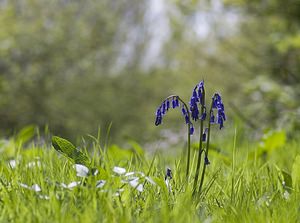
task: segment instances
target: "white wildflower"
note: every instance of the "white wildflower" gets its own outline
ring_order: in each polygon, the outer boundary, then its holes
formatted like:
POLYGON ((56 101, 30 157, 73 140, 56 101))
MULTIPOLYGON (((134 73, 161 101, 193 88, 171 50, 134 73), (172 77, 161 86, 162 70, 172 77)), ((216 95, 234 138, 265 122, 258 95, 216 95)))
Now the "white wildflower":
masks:
POLYGON ((96 188, 101 188, 105 185, 106 181, 104 180, 98 180, 96 183, 96 188))
POLYGON ((113 173, 114 172, 120 175, 121 175, 126 173, 126 169, 121 167, 116 167, 116 165, 113 169, 113 173))
POLYGON ((85 166, 81 164, 76 164, 72 166, 75 168, 77 174, 75 174, 79 177, 86 177, 88 175, 89 171, 88 167, 85 166))
POLYGON ((139 184, 139 178, 136 178, 130 181, 129 182, 129 183, 132 187, 136 189, 140 192, 143 192, 143 185, 141 184, 139 184))
POLYGON ((13 169, 15 169, 17 165, 17 161, 15 160, 9 160, 9 166, 13 169))

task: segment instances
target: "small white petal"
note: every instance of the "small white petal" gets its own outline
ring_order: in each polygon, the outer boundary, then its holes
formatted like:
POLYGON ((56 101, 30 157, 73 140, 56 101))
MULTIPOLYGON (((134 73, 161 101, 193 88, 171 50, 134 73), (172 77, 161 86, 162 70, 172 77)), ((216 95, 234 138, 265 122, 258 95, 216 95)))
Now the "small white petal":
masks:
POLYGON ((139 178, 135 178, 134 180, 129 181, 129 183, 132 187, 136 189, 140 192, 144 191, 143 190, 143 185, 141 184, 139 184, 139 178))
POLYGON ((165 182, 167 187, 170 193, 172 190, 169 179, 166 179, 165 182))
POLYGON ((40 199, 49 200, 50 198, 50 197, 46 195, 40 195, 38 196, 40 199))
POLYGON ((136 188, 139 192, 143 192, 143 184, 139 184, 137 188, 136 188))
POLYGON ((93 174, 95 176, 99 173, 98 169, 96 169, 93 174))
POLYGON ((78 178, 79 177, 85 177, 87 176, 89 171, 88 167, 85 166, 80 164, 76 164, 72 166, 75 168, 78 178))
POLYGON ((139 178, 136 178, 130 181, 129 182, 130 185, 135 188, 139 183, 138 179, 139 181, 139 178))
POLYGON ((121 167, 116 167, 116 165, 113 169, 113 173, 114 172, 120 175, 121 175, 126 173, 126 169, 121 167))
POLYGON ((96 182, 96 188, 101 188, 105 185, 106 181, 104 180, 100 180, 96 182))
POLYGON ((9 165, 12 169, 16 168, 17 163, 16 160, 11 160, 9 161, 9 165))
POLYGON ((135 172, 129 172, 124 175, 126 176, 130 176, 135 174, 135 172))
POLYGON ((27 168, 40 167, 41 166, 41 162, 39 161, 31 161, 33 162, 29 162, 26 166, 27 168))
POLYGON ((36 184, 32 185, 31 189, 36 192, 40 192, 41 190, 40 186, 36 184))
POLYGON ((287 191, 286 190, 283 194, 283 197, 287 200, 289 200, 290 196, 290 193, 287 191))
POLYGON ((124 191, 124 189, 122 188, 120 189, 118 189, 116 193, 115 192, 114 196, 120 196, 122 194, 120 193, 124 191))
POLYGON ((19 185, 24 188, 29 189, 30 189, 32 188, 27 185, 22 183, 19 184, 19 185))
POLYGON ((80 185, 80 181, 76 181, 78 182, 72 182, 68 184, 67 188, 71 189, 79 185, 80 185))
POLYGON ((65 183, 61 183, 61 185, 63 188, 67 188, 67 185, 65 183))

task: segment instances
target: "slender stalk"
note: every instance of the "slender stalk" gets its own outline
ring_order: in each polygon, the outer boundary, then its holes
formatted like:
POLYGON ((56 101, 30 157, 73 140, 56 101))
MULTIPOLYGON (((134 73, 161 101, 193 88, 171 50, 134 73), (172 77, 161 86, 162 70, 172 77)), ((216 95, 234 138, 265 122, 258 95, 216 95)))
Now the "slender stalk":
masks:
POLYGON ((188 134, 188 138, 187 145, 188 149, 187 162, 186 176, 187 180, 189 177, 190 161, 190 123, 188 123, 188 132, 187 130, 188 134))
MULTIPOLYGON (((208 154, 210 142, 210 138, 211 122, 211 113, 213 112, 212 109, 213 103, 211 103, 211 105, 209 113, 209 121, 208 126, 207 141, 205 153, 205 157, 208 157, 208 154)), ((204 180, 204 177, 206 169, 207 164, 204 162, 201 176, 199 189, 199 193, 201 193, 202 188, 204 180)))
MULTIPOLYGON (((191 123, 188 123, 187 140, 187 151, 188 149, 187 154, 188 152, 187 159, 186 176, 187 180, 189 177, 190 161, 190 131, 191 123)), ((173 98, 178 98, 178 100, 182 103, 185 108, 187 112, 188 118, 190 121, 190 113, 188 112, 189 110, 187 104, 177 95, 171 95, 164 99, 167 100, 173 98)))
MULTIPOLYGON (((202 157, 203 150, 202 146, 203 144, 203 140, 202 136, 203 132, 204 120, 201 119, 200 122, 200 129, 199 138, 198 157, 196 169, 195 177, 194 181, 193 194, 196 192, 196 188, 198 181, 200 169, 202 157)), ((204 112, 205 108, 205 91, 203 91, 203 105, 201 105, 201 113, 200 115, 202 116, 204 112)))

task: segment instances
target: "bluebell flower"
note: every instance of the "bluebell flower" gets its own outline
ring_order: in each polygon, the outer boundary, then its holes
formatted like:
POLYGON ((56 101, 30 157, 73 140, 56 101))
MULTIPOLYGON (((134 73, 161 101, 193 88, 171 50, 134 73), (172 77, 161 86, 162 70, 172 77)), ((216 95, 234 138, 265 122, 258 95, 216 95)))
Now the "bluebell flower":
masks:
POLYGON ((197 104, 198 98, 196 93, 196 98, 194 95, 195 89, 193 92, 193 95, 190 100, 189 105, 190 103, 190 108, 192 119, 195 121, 199 119, 199 110, 197 104))
POLYGON ((165 100, 162 105, 162 114, 165 115, 166 113, 166 105, 165 100))
POLYGON ((204 120, 206 117, 206 113, 204 113, 199 117, 200 114, 197 102, 204 106, 204 98, 203 100, 204 94, 204 83, 202 80, 199 84, 198 83, 194 89, 193 88, 192 96, 189 103, 190 104, 190 108, 191 114, 193 120, 196 121, 200 118, 201 120, 204 120))
POLYGON ((182 108, 182 114, 185 116, 187 113, 186 109, 183 107, 182 108))
POLYGON ((172 107, 173 109, 176 108, 176 103, 175 98, 172 98, 172 107))
POLYGON ((179 101, 178 97, 173 97, 172 100, 172 108, 180 107, 179 106, 179 101))
POLYGON ((185 121, 187 125, 188 124, 191 123, 189 119, 189 117, 186 113, 185 117, 185 121))
POLYGON ((169 178, 170 179, 172 179, 172 172, 170 168, 167 168, 165 178, 165 180, 169 178))
POLYGON ((201 82, 197 85, 198 89, 198 97, 201 105, 204 105, 203 95, 204 91, 204 81, 199 81, 201 82))
POLYGON ((223 124, 225 120, 224 117, 224 113, 223 113, 219 111, 218 110, 217 120, 217 124, 221 125, 220 126, 220 128, 221 130, 224 126, 224 124, 223 124))
POLYGON ((192 119, 195 121, 199 119, 199 111, 197 105, 194 105, 190 107, 192 119))
POLYGON ((179 98, 177 96, 175 100, 176 107, 179 107, 180 106, 179 102, 179 98))
MULTIPOLYGON (((163 116, 166 115, 166 114, 170 107, 170 100, 168 99, 172 98, 172 108, 180 107, 179 98, 178 96, 171 96, 164 100, 160 106, 158 108, 156 112, 156 116, 155 125, 157 126, 161 124, 162 122, 163 116)), ((182 106, 181 110, 183 115, 185 119, 185 123, 190 125, 192 124, 189 117, 189 112, 188 107, 187 109, 183 103, 182 106)), ((193 134, 194 130, 193 131, 191 126, 190 128, 190 134, 193 134)))
MULTIPOLYGON (((212 99, 212 107, 213 109, 217 109, 217 113, 216 122, 218 125, 219 123, 220 129, 223 128, 224 124, 224 121, 226 121, 226 117, 224 107, 224 105, 221 98, 220 94, 216 93, 215 93, 212 99)), ((212 116, 214 114, 211 114, 211 118, 212 116)))
POLYGON ((205 142, 207 137, 208 128, 206 128, 203 133, 202 136, 202 141, 205 142))
POLYGON ((196 91, 196 87, 193 91, 192 96, 195 100, 197 102, 199 102, 199 99, 196 91))
POLYGON ((192 124, 191 123, 190 131, 190 135, 193 135, 194 133, 194 128, 192 124))
POLYGON ((210 163, 210 162, 207 156, 205 156, 204 161, 205 165, 209 165, 210 163))
POLYGON ((210 116, 210 123, 214 123, 215 121, 215 117, 213 111, 211 111, 210 116))
POLYGON ((166 102, 166 110, 168 111, 170 107, 170 101, 168 99, 166 102))
POLYGON ((205 120, 207 115, 206 112, 206 108, 204 108, 204 111, 200 118, 201 120, 205 120))
POLYGON ((161 107, 159 107, 156 112, 156 118, 155 125, 157 126, 161 124, 162 122, 162 118, 161 107))

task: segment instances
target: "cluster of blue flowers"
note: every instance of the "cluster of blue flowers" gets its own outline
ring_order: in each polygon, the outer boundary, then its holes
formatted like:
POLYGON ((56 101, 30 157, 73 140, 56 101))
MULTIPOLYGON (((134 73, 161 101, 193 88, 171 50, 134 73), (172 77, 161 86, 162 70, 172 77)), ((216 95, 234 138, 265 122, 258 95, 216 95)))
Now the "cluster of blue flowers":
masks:
MULTIPOLYGON (((181 106, 181 111, 185 119, 185 123, 188 124, 190 124, 190 134, 192 135, 194 132, 194 128, 190 120, 189 116, 189 112, 187 108, 186 108, 184 104, 180 104, 178 96, 172 96, 172 108, 174 109, 181 106)), ((170 98, 167 98, 167 99, 163 101, 161 105, 157 108, 156 112, 156 116, 155 125, 157 126, 161 124, 162 122, 163 116, 166 115, 167 112, 170 108, 170 98)))
POLYGON ((210 123, 215 123, 219 124, 221 130, 222 127, 223 128, 224 125, 223 124, 226 119, 224 107, 224 105, 221 98, 220 94, 216 93, 215 93, 212 99, 212 108, 213 108, 210 115, 211 115, 210 121, 212 122, 210 123), (217 111, 216 121, 215 119, 213 111, 213 109, 216 109, 217 111))
MULTIPOLYGON (((170 108, 170 103, 169 99, 167 99, 162 102, 162 103, 158 108, 156 112, 156 118, 155 125, 157 126, 161 124, 162 123, 162 119, 163 117, 167 112, 170 108)), ((175 108, 180 106, 179 102, 179 98, 177 97, 173 97, 172 100, 172 108, 175 108)))
MULTIPOLYGON (((197 102, 205 108, 204 95, 205 94, 204 87, 204 82, 202 81, 198 84, 197 84, 193 90, 191 98, 189 104, 190 104, 190 108, 191 114, 193 120, 196 121, 199 119, 199 114, 200 114, 197 102)), ((206 110, 201 116, 200 118, 201 120, 205 120, 206 116, 206 110)))
MULTIPOLYGON (((205 96, 204 81, 202 81, 198 84, 197 84, 193 90, 192 95, 189 102, 189 109, 185 106, 183 102, 180 104, 181 99, 177 96, 171 96, 164 100, 161 105, 157 108, 156 115, 155 126, 161 125, 163 117, 167 112, 170 109, 171 105, 173 109, 181 106, 181 110, 183 115, 185 119, 185 123, 190 125, 190 134, 192 135, 194 132, 194 128, 190 118, 189 113, 191 115, 191 119, 195 121, 200 120, 205 120, 207 115, 206 112, 205 100, 205 96), (201 115, 199 110, 199 106, 204 109, 201 115), (170 103, 170 99, 173 101, 170 103)), ((215 93, 212 99, 212 108, 210 112, 210 123, 215 124, 220 124, 220 129, 223 128, 226 118, 225 114, 224 107, 220 94, 215 93), (217 110, 217 114, 215 119, 214 111, 212 110, 217 110)), ((205 135, 203 137, 205 138, 206 133, 202 133, 205 135)))
MULTIPOLYGON (((209 120, 208 127, 204 129, 204 122, 207 115, 207 111, 205 101, 205 94, 204 81, 200 81, 194 88, 189 103, 189 107, 178 95, 172 95, 166 98, 158 108, 157 107, 155 125, 157 126, 161 124, 163 117, 167 112, 170 108, 170 100, 172 100, 172 108, 181 107, 181 111, 185 119, 185 122, 188 126, 187 146, 188 150, 187 155, 187 169, 186 174, 187 178, 189 177, 190 157, 190 148, 191 136, 194 132, 194 127, 191 121, 192 120, 195 122, 200 119, 199 146, 198 159, 196 169, 196 173, 194 181, 194 192, 196 191, 196 187, 198 183, 198 179, 200 170, 200 166, 203 152, 204 152, 204 165, 202 169, 202 173, 200 182, 199 191, 201 192, 205 174, 206 166, 210 164, 208 157, 211 124, 219 124, 220 129, 222 129, 224 125, 224 122, 226 119, 224 107, 220 94, 216 93, 213 95, 211 106, 209 110, 209 120), (215 110, 218 110, 215 118, 215 110), (203 146, 203 142, 207 142, 205 146, 203 146)), ((170 174, 167 170, 166 178, 170 174)))

